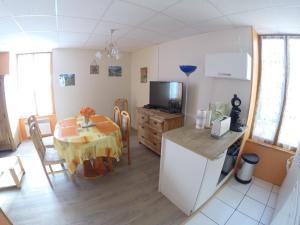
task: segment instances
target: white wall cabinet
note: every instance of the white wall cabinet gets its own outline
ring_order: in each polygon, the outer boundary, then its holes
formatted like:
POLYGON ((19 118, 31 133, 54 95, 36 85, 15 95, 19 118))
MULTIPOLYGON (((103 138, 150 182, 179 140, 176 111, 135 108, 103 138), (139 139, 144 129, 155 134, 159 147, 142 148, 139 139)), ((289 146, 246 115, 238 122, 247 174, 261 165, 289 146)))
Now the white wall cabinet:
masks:
POLYGON ((214 54, 207 54, 205 57, 205 76, 210 77, 229 79, 251 80, 251 67, 252 69, 251 56, 247 53, 216 53, 214 54))
MULTIPOLYGON (((167 139, 163 138, 162 145, 159 186, 159 191, 163 194, 187 215, 189 215, 195 211, 214 194, 221 184, 218 183, 227 150, 216 159, 214 160, 210 160, 183 147, 167 139)), ((224 179, 222 183, 226 180, 224 179)))

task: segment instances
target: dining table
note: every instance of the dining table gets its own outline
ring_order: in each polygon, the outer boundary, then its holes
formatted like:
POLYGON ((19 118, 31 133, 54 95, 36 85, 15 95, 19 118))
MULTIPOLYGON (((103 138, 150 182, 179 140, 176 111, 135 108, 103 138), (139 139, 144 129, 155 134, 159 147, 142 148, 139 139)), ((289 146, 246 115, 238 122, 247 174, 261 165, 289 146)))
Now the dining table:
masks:
POLYGON ((90 123, 87 125, 83 116, 77 116, 60 120, 56 125, 54 133, 54 145, 60 157, 65 160, 68 167, 68 171, 72 174, 78 172, 78 166, 81 165, 82 171, 80 174, 88 178, 100 176, 104 175, 108 171, 112 169, 113 160, 119 161, 122 151, 123 144, 122 143, 122 136, 120 127, 109 118, 103 115, 94 115, 89 118, 90 123))

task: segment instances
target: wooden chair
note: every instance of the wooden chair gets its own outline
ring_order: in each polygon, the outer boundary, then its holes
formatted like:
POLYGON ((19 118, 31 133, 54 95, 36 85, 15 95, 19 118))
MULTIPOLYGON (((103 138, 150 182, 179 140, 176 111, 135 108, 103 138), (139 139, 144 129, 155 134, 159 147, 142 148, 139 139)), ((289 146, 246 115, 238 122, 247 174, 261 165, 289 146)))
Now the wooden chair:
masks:
POLYGON ((122 137, 123 145, 123 149, 127 148, 128 165, 132 164, 131 163, 131 159, 130 142, 130 131, 131 127, 130 116, 128 112, 126 111, 122 111, 121 114, 121 126, 122 137))
POLYGON ((121 111, 127 111, 128 113, 128 100, 124 98, 119 98, 115 100, 114 105, 118 107, 120 110, 121 111))
POLYGON ((28 126, 30 127, 32 123, 36 123, 38 128, 39 134, 42 139, 44 144, 46 148, 52 148, 54 147, 53 140, 53 136, 47 136, 43 137, 43 135, 42 135, 37 121, 36 116, 32 115, 29 118, 28 116, 27 123, 28 121, 28 126))
POLYGON ((30 127, 30 134, 35 147, 37 151, 43 167, 44 171, 51 186, 52 187, 53 187, 48 175, 48 174, 52 174, 61 172, 65 172, 65 169, 64 164, 65 160, 61 159, 58 154, 56 150, 53 148, 46 148, 39 133, 39 129, 37 123, 33 122, 30 127), (52 166, 50 165, 54 165, 56 164, 60 164, 63 169, 58 171, 53 171, 52 166), (47 166, 49 167, 50 171, 51 172, 47 172, 47 166))
POLYGON ((121 124, 121 115, 120 110, 118 106, 115 106, 113 110, 113 121, 120 127, 122 126, 120 126, 121 124))
POLYGON ((13 224, 7 216, 0 207, 0 224, 3 225, 13 225, 13 224))

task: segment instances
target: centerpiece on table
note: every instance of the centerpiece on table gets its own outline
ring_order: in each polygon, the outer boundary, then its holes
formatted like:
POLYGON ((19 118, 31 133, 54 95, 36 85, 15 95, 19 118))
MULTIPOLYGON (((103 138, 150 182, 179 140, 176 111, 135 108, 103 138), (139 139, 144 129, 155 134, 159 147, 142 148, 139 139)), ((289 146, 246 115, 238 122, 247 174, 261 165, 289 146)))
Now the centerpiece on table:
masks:
POLYGON ((80 126, 85 127, 89 127, 95 125, 90 122, 90 118, 91 116, 96 114, 96 112, 93 108, 89 107, 82 107, 80 111, 80 116, 81 114, 84 118, 84 123, 80 126))

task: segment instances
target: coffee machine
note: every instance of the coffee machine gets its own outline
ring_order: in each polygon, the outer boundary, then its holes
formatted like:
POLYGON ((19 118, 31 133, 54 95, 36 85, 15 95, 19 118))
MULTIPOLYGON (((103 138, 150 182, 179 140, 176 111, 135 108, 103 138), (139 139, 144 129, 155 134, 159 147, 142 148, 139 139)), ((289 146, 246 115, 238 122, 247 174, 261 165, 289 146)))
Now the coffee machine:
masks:
POLYGON ((240 132, 244 129, 242 129, 243 126, 240 120, 240 116, 241 110, 239 107, 241 105, 241 101, 240 98, 237 97, 237 94, 234 94, 234 96, 231 100, 232 108, 230 115, 231 119, 230 130, 238 132, 240 132))

